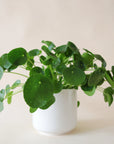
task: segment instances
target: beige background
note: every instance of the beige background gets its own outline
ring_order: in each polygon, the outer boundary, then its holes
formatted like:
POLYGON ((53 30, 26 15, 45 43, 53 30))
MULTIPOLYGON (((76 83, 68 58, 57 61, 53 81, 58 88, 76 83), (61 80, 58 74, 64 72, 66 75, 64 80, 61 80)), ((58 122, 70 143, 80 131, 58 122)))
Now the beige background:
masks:
MULTIPOLYGON (((34 48, 41 48, 41 40, 49 40, 54 41, 56 45, 65 44, 69 40, 73 41, 80 49, 86 48, 95 53, 102 54, 106 60, 108 64, 107 68, 110 69, 111 65, 114 65, 114 6, 114 0, 0 0, 0 55, 9 51, 13 48, 20 47, 20 46, 25 48, 28 50, 34 48)), ((0 135, 1 139, 0 143, 4 144, 9 143, 16 144, 20 143, 24 144, 25 142, 32 143, 34 138, 34 143, 51 143, 55 144, 62 143, 68 144, 70 143, 74 144, 78 140, 79 144, 99 143, 99 138, 101 141, 100 143, 107 143, 114 144, 114 103, 109 109, 106 103, 104 103, 103 96, 102 94, 98 92, 92 97, 85 96, 83 92, 78 91, 78 98, 81 102, 80 108, 78 110, 78 125, 76 130, 69 135, 60 137, 46 137, 40 136, 35 133, 32 128, 31 119, 31 115, 28 110, 28 106, 25 105, 22 94, 16 95, 13 99, 12 105, 5 104, 5 109, 0 115, 0 135)), ((23 82, 25 78, 9 75, 4 75, 4 77, 0 83, 0 89, 5 87, 6 84, 11 83, 20 78, 23 82)), ((20 72, 24 73, 21 69, 20 72)))

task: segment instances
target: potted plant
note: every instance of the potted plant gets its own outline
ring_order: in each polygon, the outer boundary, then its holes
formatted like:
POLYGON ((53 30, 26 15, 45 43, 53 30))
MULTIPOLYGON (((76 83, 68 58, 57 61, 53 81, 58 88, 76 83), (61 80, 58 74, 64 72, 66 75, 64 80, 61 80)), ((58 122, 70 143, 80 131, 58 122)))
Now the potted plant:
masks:
POLYGON ((103 57, 98 54, 94 54, 88 50, 84 48, 84 53, 81 54, 79 50, 76 45, 69 41, 67 44, 56 47, 54 43, 50 41, 44 41, 43 39, 41 50, 37 49, 33 49, 28 52, 22 47, 16 48, 12 50, 8 53, 3 54, 0 58, 0 80, 4 73, 10 73, 20 75, 26 77, 26 82, 22 84, 20 80, 18 80, 11 85, 8 84, 5 88, 0 90, 0 111, 4 110, 3 109, 3 103, 6 99, 9 105, 12 100, 12 96, 19 93, 23 92, 24 99, 26 103, 30 108, 30 112, 33 113, 33 125, 38 131, 43 132, 58 134, 66 133, 76 127, 76 110, 80 103, 76 97, 76 91, 80 86, 84 93, 90 96, 94 95, 96 89, 102 91, 105 103, 106 101, 110 107, 113 101, 114 87, 114 66, 111 67, 111 71, 106 69, 106 63, 103 57), (29 72, 29 76, 13 71, 18 67, 24 69, 29 72), (105 81, 109 83, 109 87, 105 88, 101 88, 101 86, 105 81), (97 65, 97 61, 101 61, 101 65, 97 65), (16 91, 19 86, 21 88, 16 91))

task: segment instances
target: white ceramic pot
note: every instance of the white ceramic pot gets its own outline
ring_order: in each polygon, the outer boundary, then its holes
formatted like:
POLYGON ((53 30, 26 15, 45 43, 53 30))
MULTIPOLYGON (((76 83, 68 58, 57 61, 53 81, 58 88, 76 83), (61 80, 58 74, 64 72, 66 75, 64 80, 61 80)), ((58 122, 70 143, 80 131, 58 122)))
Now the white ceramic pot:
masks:
POLYGON ((47 109, 45 110, 38 109, 37 111, 33 113, 32 119, 33 121, 33 125, 36 130, 41 133, 50 134, 57 134, 57 135, 66 133, 72 130, 76 127, 77 117, 77 105, 76 90, 72 89, 64 89, 59 93, 54 95, 56 99, 55 103, 47 109))

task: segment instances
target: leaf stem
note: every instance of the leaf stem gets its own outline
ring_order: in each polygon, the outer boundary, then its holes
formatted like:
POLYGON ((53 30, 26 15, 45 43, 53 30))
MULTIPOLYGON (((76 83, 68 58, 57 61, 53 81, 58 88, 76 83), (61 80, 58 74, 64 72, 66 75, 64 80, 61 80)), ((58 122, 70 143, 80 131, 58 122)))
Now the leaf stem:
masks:
POLYGON ((27 78, 29 77, 25 75, 20 73, 14 72, 9 72, 5 71, 5 73, 6 73, 16 74, 27 78))
POLYGON ((49 67, 54 81, 55 77, 52 69, 52 66, 50 64, 49 67))
POLYGON ((34 63, 28 58, 28 61, 35 67, 36 67, 34 63))
POLYGON ((17 91, 12 94, 15 95, 19 93, 23 92, 23 89, 21 89, 17 91))
MULTIPOLYGON (((23 89, 21 89, 17 91, 12 94, 12 96, 17 94, 23 92, 23 89)), ((4 99, 4 100, 8 98, 8 97, 12 97, 10 96, 6 96, 4 99)))
POLYGON ((113 81, 107 72, 105 72, 105 78, 109 84, 110 84, 113 89, 114 87, 114 82, 113 81))
POLYGON ((97 86, 97 90, 101 92, 102 94, 104 90, 104 88, 103 87, 97 86))

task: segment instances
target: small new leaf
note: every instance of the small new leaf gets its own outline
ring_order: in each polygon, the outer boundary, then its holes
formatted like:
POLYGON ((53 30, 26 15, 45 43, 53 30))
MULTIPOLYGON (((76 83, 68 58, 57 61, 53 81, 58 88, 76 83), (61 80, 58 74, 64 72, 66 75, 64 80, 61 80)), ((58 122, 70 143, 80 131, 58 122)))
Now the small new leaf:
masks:
POLYGON ((11 87, 11 89, 15 89, 17 87, 21 84, 21 81, 20 80, 16 80, 11 87))
POLYGON ((102 67, 106 67, 106 62, 102 56, 97 54, 94 55, 96 59, 100 60, 102 63, 102 67))
POLYGON ((0 81, 3 75, 3 71, 4 71, 2 67, 0 65, 0 81))
POLYGON ((4 103, 0 101, 0 112, 2 112, 4 108, 3 104, 4 103))
POLYGON ((34 50, 29 51, 28 55, 31 57, 33 57, 41 54, 41 50, 36 49, 32 49, 34 50))
POLYGON ((3 102, 5 94, 5 90, 3 88, 0 92, 0 101, 3 102))
POLYGON ((80 105, 80 101, 77 101, 77 107, 81 106, 80 105))
POLYGON ((54 43, 50 41, 46 41, 42 40, 42 43, 46 44, 48 47, 49 51, 50 51, 54 48, 56 47, 54 43))
POLYGON ((69 41, 67 44, 67 45, 74 53, 75 54, 81 55, 80 54, 79 50, 75 44, 69 41))
POLYGON ((13 91, 11 91, 8 93, 7 94, 5 98, 7 98, 7 103, 10 104, 11 104, 13 93, 13 91))
POLYGON ((29 111, 31 112, 29 113, 33 113, 39 108, 34 108, 30 107, 29 111))
POLYGON ((113 101, 113 97, 114 91, 111 87, 106 87, 108 88, 104 89, 103 93, 105 102, 109 102, 108 103, 110 107, 113 101))
POLYGON ((58 47, 56 47, 55 52, 58 53, 65 53, 67 50, 67 45, 62 45, 58 47))
POLYGON ((6 95, 10 92, 10 88, 11 90, 9 83, 7 86, 6 84, 5 92, 6 90, 6 95))

